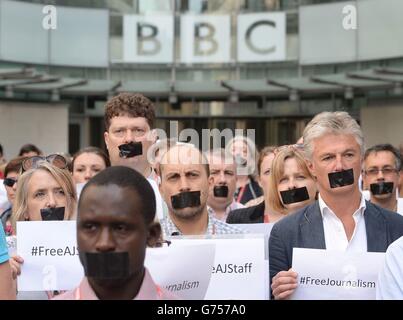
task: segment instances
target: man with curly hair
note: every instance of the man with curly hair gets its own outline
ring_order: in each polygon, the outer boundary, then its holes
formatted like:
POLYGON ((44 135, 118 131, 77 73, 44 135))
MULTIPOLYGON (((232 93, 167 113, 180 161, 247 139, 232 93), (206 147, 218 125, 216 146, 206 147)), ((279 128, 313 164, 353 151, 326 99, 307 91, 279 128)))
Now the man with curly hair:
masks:
POLYGON ((152 102, 141 94, 121 93, 111 99, 106 103, 104 119, 105 123, 105 131, 104 136, 105 142, 110 158, 112 166, 121 165, 133 168, 142 174, 147 178, 153 178, 153 171, 151 166, 147 159, 147 153, 149 148, 155 141, 152 129, 154 128, 155 116, 155 108, 152 102))
POLYGON ((134 169, 143 175, 149 182, 155 191, 157 216, 160 220, 167 211, 166 205, 163 201, 159 192, 157 182, 158 178, 147 157, 148 151, 156 139, 154 131, 155 115, 155 108, 153 103, 143 95, 138 93, 122 93, 112 98, 106 103, 104 116, 105 128, 104 138, 109 155, 111 166, 125 166, 134 169))

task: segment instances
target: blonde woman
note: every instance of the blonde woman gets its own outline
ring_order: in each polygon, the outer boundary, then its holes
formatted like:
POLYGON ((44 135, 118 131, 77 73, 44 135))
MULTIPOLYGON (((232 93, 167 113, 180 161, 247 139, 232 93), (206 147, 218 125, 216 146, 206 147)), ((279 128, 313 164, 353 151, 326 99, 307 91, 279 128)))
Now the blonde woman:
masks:
POLYGON ((302 151, 297 145, 292 145, 288 146, 284 146, 276 150, 276 155, 273 161, 271 174, 268 182, 269 204, 275 211, 285 215, 296 211, 315 201, 317 191, 315 179, 310 172, 306 164, 302 151))
MULTIPOLYGON (((18 233, 16 226, 16 221, 66 220, 74 220, 76 216, 77 198, 73 180, 68 170, 62 168, 62 161, 57 163, 59 168, 49 163, 49 159, 43 158, 46 160, 27 163, 23 163, 23 169, 26 170, 20 177, 18 181, 14 206, 12 216, 13 228, 18 233)), ((12 256, 10 262, 14 280, 21 272, 22 257, 18 256, 12 256)), ((25 297, 37 299, 46 298, 45 294, 39 295, 23 295, 25 297)))

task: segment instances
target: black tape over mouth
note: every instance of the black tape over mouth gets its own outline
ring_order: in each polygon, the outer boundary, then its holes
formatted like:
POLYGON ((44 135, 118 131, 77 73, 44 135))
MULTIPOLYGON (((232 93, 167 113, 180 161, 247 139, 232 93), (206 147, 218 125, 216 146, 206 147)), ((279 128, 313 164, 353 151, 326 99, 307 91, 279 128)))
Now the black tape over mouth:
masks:
POLYGON ((380 183, 376 183, 370 184, 370 189, 372 194, 374 195, 378 195, 391 194, 393 191, 393 186, 394 186, 393 182, 378 182, 380 183))
POLYGON ((129 158, 134 157, 140 155, 142 155, 143 152, 142 147, 142 143, 140 142, 130 142, 132 143, 124 144, 118 146, 119 150, 119 157, 124 158, 129 158))
POLYGON ((105 280, 113 280, 126 279, 130 276, 129 268, 130 270, 129 256, 128 252, 95 252, 97 253, 86 252, 80 253, 80 254, 86 277, 105 280))
POLYGON ((213 190, 214 194, 214 197, 227 198, 229 190, 228 191, 228 186, 223 185, 221 186, 215 186, 213 190))
POLYGON ((42 220, 45 221, 60 221, 64 220, 65 212, 65 207, 57 207, 55 208, 45 208, 40 210, 42 220))
POLYGON ((300 187, 302 188, 297 188, 289 190, 284 191, 280 191, 281 196, 283 204, 286 205, 294 203, 296 203, 304 201, 309 200, 309 195, 308 191, 306 187, 300 187))
POLYGON ((201 202, 200 201, 200 195, 201 195, 200 191, 193 191, 189 192, 183 192, 173 196, 171 196, 171 200, 172 206, 175 209, 181 209, 189 207, 196 207, 200 206, 201 202))
POLYGON ((354 184, 354 176, 353 169, 349 169, 347 170, 340 171, 336 172, 333 172, 328 174, 330 186, 332 188, 336 188, 354 184))

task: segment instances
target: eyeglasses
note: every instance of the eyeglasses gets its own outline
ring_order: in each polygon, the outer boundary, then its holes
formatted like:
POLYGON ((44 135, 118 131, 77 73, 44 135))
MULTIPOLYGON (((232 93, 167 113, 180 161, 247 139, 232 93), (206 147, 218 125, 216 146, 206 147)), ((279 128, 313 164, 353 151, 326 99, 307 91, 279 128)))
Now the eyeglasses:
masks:
POLYGON ((17 179, 13 178, 5 178, 3 182, 4 185, 9 187, 13 187, 14 185, 17 181, 17 179))
POLYGON ((40 163, 43 162, 47 162, 56 167, 60 169, 66 169, 67 167, 67 161, 63 156, 56 154, 52 154, 45 157, 43 156, 35 156, 25 159, 22 163, 22 172, 24 172, 28 170, 33 168, 37 168, 40 163))
POLYGON ((371 176, 377 176, 381 171, 384 176, 391 175, 398 172, 398 170, 394 168, 387 167, 385 168, 380 169, 378 168, 373 168, 364 171, 366 175, 371 176))

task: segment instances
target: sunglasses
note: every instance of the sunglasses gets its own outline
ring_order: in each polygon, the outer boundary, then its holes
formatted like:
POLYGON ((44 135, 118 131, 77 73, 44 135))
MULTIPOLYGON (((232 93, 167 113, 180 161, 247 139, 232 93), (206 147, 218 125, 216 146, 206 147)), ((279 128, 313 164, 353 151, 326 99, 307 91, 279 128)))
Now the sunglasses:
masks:
POLYGON ((68 164, 67 165, 67 160, 63 156, 56 154, 52 154, 45 157, 43 156, 35 156, 25 159, 22 163, 22 172, 24 172, 30 169, 34 169, 38 167, 39 164, 43 162, 47 162, 56 167, 60 169, 66 169, 68 164))
POLYGON ((17 179, 13 178, 5 178, 3 182, 4 185, 9 187, 13 187, 14 185, 17 181, 17 179))

